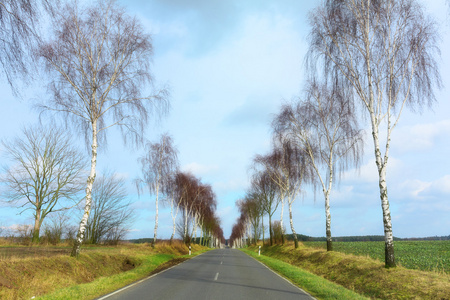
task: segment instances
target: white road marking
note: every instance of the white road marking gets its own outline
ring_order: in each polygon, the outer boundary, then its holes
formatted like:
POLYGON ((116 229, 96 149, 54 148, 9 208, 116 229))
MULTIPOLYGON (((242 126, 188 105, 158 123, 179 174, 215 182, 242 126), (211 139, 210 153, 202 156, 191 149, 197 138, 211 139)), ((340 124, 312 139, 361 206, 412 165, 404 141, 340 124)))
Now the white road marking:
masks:
POLYGON ((215 281, 217 281, 219 274, 220 273, 216 273, 214 280, 215 281))
POLYGON ((170 270, 170 269, 174 268, 187 261, 195 259, 204 253, 201 253, 196 256, 189 259, 162 271, 140 280, 126 286, 113 292, 103 296, 97 299, 98 300, 103 300, 108 298, 127 289, 139 284, 140 283, 150 279, 165 272, 170 270))

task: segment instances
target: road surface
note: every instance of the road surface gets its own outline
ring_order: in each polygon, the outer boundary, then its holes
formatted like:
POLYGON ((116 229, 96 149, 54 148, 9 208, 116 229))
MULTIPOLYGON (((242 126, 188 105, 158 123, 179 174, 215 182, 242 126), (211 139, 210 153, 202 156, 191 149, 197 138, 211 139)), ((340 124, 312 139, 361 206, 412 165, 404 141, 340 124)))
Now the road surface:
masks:
POLYGON ((279 276, 251 257, 236 249, 217 249, 209 251, 137 284, 101 298, 106 300, 127 299, 156 299, 161 300, 168 299, 172 300, 181 299, 213 299, 217 300, 226 299, 256 299, 260 300, 269 299, 280 299, 284 300, 293 299, 314 299, 279 276))

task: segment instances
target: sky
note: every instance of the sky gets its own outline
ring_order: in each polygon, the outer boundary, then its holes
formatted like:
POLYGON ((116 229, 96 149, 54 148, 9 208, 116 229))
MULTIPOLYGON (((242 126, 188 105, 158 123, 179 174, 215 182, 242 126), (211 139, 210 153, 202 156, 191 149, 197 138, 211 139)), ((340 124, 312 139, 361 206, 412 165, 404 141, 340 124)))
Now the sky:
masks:
MULTIPOLYGON (((154 142, 162 132, 169 132, 178 150, 182 170, 191 172, 205 183, 211 184, 217 196, 217 211, 226 239, 231 233, 232 227, 239 215, 235 202, 244 196, 249 184, 249 168, 255 154, 267 154, 271 148, 271 121, 283 103, 301 94, 306 79, 304 61, 309 30, 308 13, 318 2, 287 0, 270 1, 210 0, 187 1, 181 0, 120 0, 128 13, 137 17, 152 36, 154 49, 152 72, 158 85, 170 85, 170 114, 160 122, 150 121, 146 138, 154 142)), ((445 50, 450 48, 450 13, 445 0, 426 1, 426 11, 440 24, 442 56, 438 58, 444 88, 436 91, 437 103, 420 113, 405 111, 393 133, 388 170, 388 189, 394 236, 403 238, 450 235, 450 163, 448 156, 450 145, 450 106, 447 89, 450 83, 450 59, 445 50)), ((333 236, 368 235, 383 235, 382 215, 373 147, 368 124, 364 124, 366 132, 364 156, 360 168, 345 171, 338 185, 335 185, 331 198, 331 227, 333 236)), ((131 181, 141 174, 137 160, 143 151, 125 147, 117 130, 111 130, 108 134, 108 147, 100 151, 98 158, 99 174, 110 169, 127 179, 129 196, 136 211, 136 218, 128 238, 152 237, 155 217, 154 197, 148 194, 138 195, 131 181)), ((37 121, 39 113, 31 107, 42 97, 46 97, 45 83, 37 82, 27 90, 21 100, 13 97, 8 86, 1 82, 0 138, 9 139, 19 134, 22 128, 37 121)), ((312 236, 325 236, 325 213, 323 196, 320 191, 315 194, 309 186, 293 204, 294 225, 297 233, 312 236)), ((0 207, 0 226, 8 227, 31 222, 31 213, 17 214, 21 211, 4 205, 0 207)), ((169 208, 163 208, 160 212, 159 237, 170 238, 172 226, 169 208)), ((288 233, 290 233, 286 206, 284 220, 288 233)), ((1 165, 8 163, 1 154, 1 165)), ((274 219, 279 219, 280 212, 276 212, 274 219)))

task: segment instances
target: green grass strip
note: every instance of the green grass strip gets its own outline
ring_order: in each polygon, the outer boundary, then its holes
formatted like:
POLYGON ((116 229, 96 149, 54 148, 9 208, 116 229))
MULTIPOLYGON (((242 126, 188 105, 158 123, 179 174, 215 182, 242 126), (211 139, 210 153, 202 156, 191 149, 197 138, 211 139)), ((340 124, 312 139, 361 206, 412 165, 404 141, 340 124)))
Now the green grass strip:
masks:
POLYGON ((268 266, 268 267, 284 277, 313 296, 318 299, 340 299, 344 300, 359 299, 369 299, 339 285, 329 281, 319 276, 313 274, 300 268, 291 265, 285 262, 269 257, 263 255, 259 256, 255 252, 245 249, 240 250, 249 255, 268 266))
MULTIPOLYGON (((189 257, 189 255, 177 256, 170 254, 155 254, 153 255, 147 255, 139 258, 142 262, 139 266, 129 271, 106 277, 101 277, 89 283, 80 284, 57 290, 53 292, 36 298, 37 299, 93 299, 112 292, 125 286, 147 277, 154 270, 160 265, 176 257, 189 257)), ((205 250, 194 253, 190 258, 206 251, 205 250)))

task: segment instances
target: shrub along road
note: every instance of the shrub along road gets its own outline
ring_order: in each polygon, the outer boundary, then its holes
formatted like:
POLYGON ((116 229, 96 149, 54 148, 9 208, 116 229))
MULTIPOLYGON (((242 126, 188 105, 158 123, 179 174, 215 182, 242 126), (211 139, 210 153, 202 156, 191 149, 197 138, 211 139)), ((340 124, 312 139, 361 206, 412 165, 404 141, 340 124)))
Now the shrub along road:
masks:
POLYGON ((271 299, 313 299, 312 297, 279 276, 252 258, 238 250, 228 249, 217 249, 205 253, 139 283, 100 298, 109 300, 120 299, 144 299, 148 298, 157 299, 271 299))

